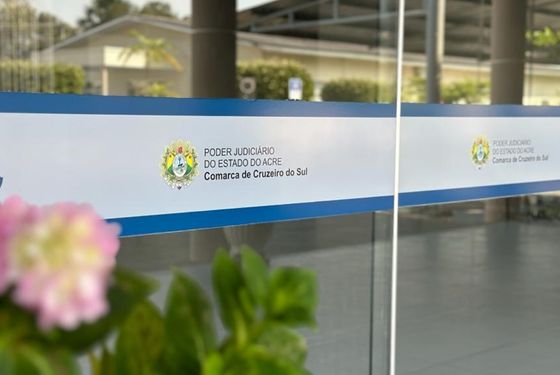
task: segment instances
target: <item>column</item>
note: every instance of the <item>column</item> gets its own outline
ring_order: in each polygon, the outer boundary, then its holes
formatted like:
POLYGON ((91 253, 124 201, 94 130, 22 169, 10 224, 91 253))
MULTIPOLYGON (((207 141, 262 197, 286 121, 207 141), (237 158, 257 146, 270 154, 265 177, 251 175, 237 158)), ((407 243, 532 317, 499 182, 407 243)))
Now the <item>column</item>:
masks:
POLYGON ((235 97, 237 93, 236 76, 236 0, 193 0, 192 9, 192 26, 193 30, 192 45, 192 92, 194 97, 215 98, 228 98, 235 97))

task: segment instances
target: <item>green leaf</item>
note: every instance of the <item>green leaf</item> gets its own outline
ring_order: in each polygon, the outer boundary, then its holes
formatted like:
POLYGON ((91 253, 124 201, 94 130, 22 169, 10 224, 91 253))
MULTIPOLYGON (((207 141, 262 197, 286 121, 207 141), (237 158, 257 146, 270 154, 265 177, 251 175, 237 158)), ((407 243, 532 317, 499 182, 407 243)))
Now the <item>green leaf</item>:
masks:
POLYGON ((202 375, 221 375, 223 372, 224 362, 221 356, 217 353, 213 353, 207 357, 204 363, 202 375))
POLYGON ((9 354, 10 358, 10 370, 5 374, 14 375, 55 375, 52 368, 49 367, 47 362, 39 358, 35 358, 24 350, 18 350, 17 352, 13 352, 9 354))
POLYGON ((38 348, 37 351, 43 355, 45 355, 50 367, 54 370, 54 374, 59 375, 77 375, 80 373, 78 365, 75 358, 71 352, 64 350, 45 351, 45 348, 38 348))
POLYGON ((303 367, 307 354, 307 344, 305 338, 296 332, 285 327, 277 325, 273 325, 265 328, 256 340, 255 344, 263 347, 269 353, 273 356, 287 360, 303 367))
POLYGON ((248 340, 248 326, 254 321, 255 313, 255 306, 251 298, 249 290, 246 286, 240 270, 237 265, 225 250, 219 250, 214 259, 212 272, 214 292, 217 298, 219 307, 220 314, 224 326, 233 332, 235 337, 235 342, 240 345, 248 340))
POLYGON ((15 365, 14 360, 13 354, 10 349, 11 343, 4 338, 0 338, 0 374, 13 374, 15 365))
POLYGON ((166 355, 167 359, 175 360, 178 356, 189 370, 183 369, 187 373, 198 373, 206 356, 216 348, 216 336, 213 321, 213 316, 209 300, 201 288, 189 277, 179 272, 175 272, 174 278, 169 289, 166 306, 165 325, 167 338, 173 349, 169 349, 166 355))
POLYGON ((154 374, 163 351, 165 340, 163 318, 157 308, 150 302, 146 301, 137 305, 120 329, 116 344, 115 357, 115 364, 116 374, 122 375, 154 374))
POLYGON ((270 289, 267 300, 266 311, 266 320, 273 322, 281 323, 290 326, 315 326, 315 312, 318 301, 316 276, 314 272, 305 269, 289 268, 280 268, 272 271, 270 282, 270 289))
POLYGON ((304 368, 299 365, 276 356, 257 346, 252 346, 242 352, 238 353, 230 359, 227 367, 225 373, 233 375, 306 375, 310 374, 304 368))
POLYGON ((0 298, 0 334, 7 340, 39 340, 42 334, 38 331, 35 317, 32 313, 17 306, 10 300, 9 296, 5 295, 0 298))
POLYGON ((185 356, 173 345, 166 345, 163 355, 162 362, 162 374, 170 375, 200 374, 200 365, 195 358, 185 356))
POLYGON ((114 283, 109 289, 107 297, 110 308, 109 313, 94 323, 88 324, 84 324, 72 331, 60 330, 55 330, 50 333, 50 340, 55 343, 70 348, 75 351, 84 352, 107 337, 112 331, 124 321, 136 305, 144 301, 151 293, 157 289, 157 284, 151 279, 133 272, 120 269, 116 269, 114 273, 114 283))
POLYGON ((6 374, 15 375, 78 375, 79 372, 77 363, 71 352, 58 350, 49 350, 49 348, 26 345, 19 345, 16 350, 12 350, 12 369, 6 374))
POLYGON ((3 337, 0 341, 0 374, 13 375, 79 375, 78 366, 73 354, 69 351, 59 349, 55 347, 44 346, 17 341, 12 341, 3 337))
POLYGON ((88 356, 92 375, 114 375, 115 373, 114 355, 107 349, 105 345, 104 345, 101 352, 101 356, 102 357, 98 358, 91 353, 88 356))
POLYGON ((266 301, 266 295, 268 291, 268 268, 262 257, 256 252, 248 247, 243 247, 241 250, 241 268, 243 277, 252 297, 260 306, 264 306, 266 301))

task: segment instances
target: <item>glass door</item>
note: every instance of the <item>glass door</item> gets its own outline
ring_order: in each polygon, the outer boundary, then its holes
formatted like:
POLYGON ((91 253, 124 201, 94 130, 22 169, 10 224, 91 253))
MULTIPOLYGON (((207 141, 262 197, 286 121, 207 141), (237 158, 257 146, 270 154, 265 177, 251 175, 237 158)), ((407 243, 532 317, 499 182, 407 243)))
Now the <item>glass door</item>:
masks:
MULTIPOLYGON (((219 247, 238 258, 242 245, 249 245, 262 255, 269 265, 306 267, 316 273, 319 287, 317 328, 303 330, 309 344, 307 363, 312 374, 388 374, 389 344, 392 214, 398 1, 394 0, 367 1, 343 0, 309 1, 199 1, 82 0, 78 1, 0 0, 0 88, 7 112, 47 114, 49 119, 40 131, 21 126, 10 143, 31 138, 44 145, 44 153, 52 153, 67 173, 60 184, 48 175, 47 157, 43 157, 45 185, 41 188, 22 183, 16 168, 2 157, 4 183, 0 199, 14 193, 41 205, 58 200, 88 201, 106 218, 121 224, 123 230, 118 265, 152 276, 161 284, 152 299, 162 308, 174 268, 186 271, 211 291, 211 261, 219 247), (187 156, 161 165, 162 154, 187 151, 196 148, 196 165, 187 156), (72 160, 87 163, 90 173, 86 176, 72 160), (183 177, 198 166, 198 175, 191 180, 183 177), (24 96, 20 93, 44 93, 38 96, 24 96)), ((21 162, 31 167, 35 156, 27 155, 21 162)))

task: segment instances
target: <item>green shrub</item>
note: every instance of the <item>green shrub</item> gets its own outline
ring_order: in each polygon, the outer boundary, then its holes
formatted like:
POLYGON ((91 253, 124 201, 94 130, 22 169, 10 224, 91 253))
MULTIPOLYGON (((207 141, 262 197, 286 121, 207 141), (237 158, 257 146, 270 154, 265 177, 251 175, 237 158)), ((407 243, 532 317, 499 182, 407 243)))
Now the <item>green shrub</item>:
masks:
POLYGON ((371 80, 361 79, 336 79, 326 83, 322 90, 321 95, 323 101, 361 102, 379 102, 380 89, 379 84, 371 80))
POLYGON ((44 64, 33 64, 32 62, 23 60, 5 60, 0 62, 0 91, 15 92, 45 92, 82 94, 85 83, 83 68, 77 66, 65 64, 56 64, 52 65, 44 64))
MULTIPOLYGON (((301 78, 303 82, 303 100, 311 100, 314 88, 311 76, 304 66, 295 61, 285 60, 260 60, 252 62, 239 64, 237 70, 237 78, 238 82, 245 77, 253 77, 256 81, 256 99, 276 99, 283 100, 288 99, 288 82, 290 78, 295 77, 301 78)), ((240 98, 242 93, 239 93, 240 98)))
MULTIPOLYGON (((477 81, 469 79, 461 81, 441 84, 441 103, 452 104, 481 104, 489 101, 489 91, 490 85, 488 81, 477 81)), ((427 101, 426 92, 426 79, 422 77, 414 76, 403 86, 403 102, 415 102, 422 103, 427 101)))
POLYGON ((558 57, 560 54, 560 30, 549 27, 545 27, 544 29, 540 30, 531 30, 526 32, 526 38, 528 42, 541 51, 546 52, 549 57, 558 57))
POLYGON ((169 83, 165 82, 157 81, 150 82, 144 82, 132 88, 131 92, 129 92, 129 95, 134 96, 159 97, 179 97, 178 94, 171 90, 169 83))
POLYGON ((54 64, 55 82, 55 92, 58 93, 79 94, 83 93, 85 83, 85 79, 84 72, 82 68, 78 66, 65 64, 54 64))
POLYGON ((422 103, 426 102, 426 79, 421 77, 417 75, 414 75, 403 85, 402 90, 402 98, 403 102, 414 103, 422 103))
POLYGON ((465 80, 460 82, 454 82, 442 85, 441 92, 441 98, 443 103, 454 104, 473 104, 482 103, 489 98, 489 90, 490 84, 486 81, 465 80))

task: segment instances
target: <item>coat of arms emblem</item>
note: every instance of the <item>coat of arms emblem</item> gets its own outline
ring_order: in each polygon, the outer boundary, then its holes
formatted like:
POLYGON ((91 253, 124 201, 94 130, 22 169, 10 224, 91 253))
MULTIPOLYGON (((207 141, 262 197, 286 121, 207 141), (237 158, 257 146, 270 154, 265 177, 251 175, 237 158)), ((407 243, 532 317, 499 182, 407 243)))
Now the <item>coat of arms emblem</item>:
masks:
POLYGON ((490 147, 489 142, 487 138, 483 136, 480 136, 475 139, 471 148, 471 157, 474 164, 481 168, 485 164, 486 164, 489 158, 490 154, 490 147))
POLYGON ((162 168, 162 176, 170 187, 180 189, 189 185, 198 173, 198 167, 196 151, 189 141, 178 140, 167 146, 162 157, 161 170, 162 168))

